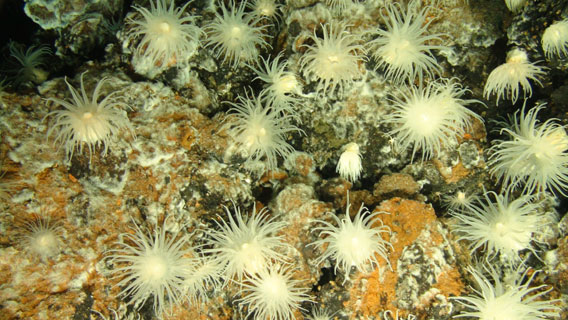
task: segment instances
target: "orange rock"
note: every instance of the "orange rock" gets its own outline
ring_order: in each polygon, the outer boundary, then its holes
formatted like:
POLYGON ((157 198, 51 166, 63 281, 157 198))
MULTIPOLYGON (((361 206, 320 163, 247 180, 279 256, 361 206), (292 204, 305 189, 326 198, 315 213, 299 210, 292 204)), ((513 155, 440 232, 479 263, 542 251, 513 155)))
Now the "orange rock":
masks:
MULTIPOLYGON (((416 309, 427 310, 414 305, 413 310, 403 310, 397 303, 397 285, 400 285, 398 276, 406 270, 399 270, 399 260, 407 248, 418 244, 424 248, 424 257, 432 256, 435 250, 448 245, 446 238, 440 233, 442 229, 433 209, 430 205, 416 201, 393 198, 383 202, 374 211, 384 211, 388 213, 380 216, 384 224, 390 228, 393 233, 385 239, 391 241, 393 249, 389 254, 389 260, 392 270, 384 262, 371 273, 366 275, 362 274, 356 278, 350 291, 350 300, 347 306, 362 317, 378 316, 381 311, 401 309, 402 314, 411 313, 416 314, 416 309)), ((445 296, 456 295, 463 291, 464 286, 460 279, 460 275, 455 265, 445 263, 438 274, 433 283, 423 294, 418 296, 421 306, 431 305, 439 293, 445 296)), ((420 283, 421 288, 429 283, 420 283)), ((426 266, 416 266, 418 270, 426 266)), ((385 261, 379 259, 380 263, 385 261)))

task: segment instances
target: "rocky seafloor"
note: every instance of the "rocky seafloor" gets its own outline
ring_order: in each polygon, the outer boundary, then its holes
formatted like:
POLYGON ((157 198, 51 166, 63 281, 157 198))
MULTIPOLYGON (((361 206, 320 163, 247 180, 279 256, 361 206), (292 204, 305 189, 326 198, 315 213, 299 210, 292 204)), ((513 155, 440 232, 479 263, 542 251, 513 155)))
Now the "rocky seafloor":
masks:
MULTIPOLYGON (((421 1, 431 7, 429 32, 440 34, 447 49, 433 52, 445 78, 455 77, 468 89, 467 98, 481 101, 467 106, 480 116, 454 144, 446 145, 430 159, 424 160, 398 148, 385 117, 390 113, 390 95, 401 87, 387 78, 372 58, 360 64, 364 77, 325 95, 300 71, 300 59, 319 25, 333 22, 348 25, 363 43, 372 40, 366 32, 385 26, 381 16, 386 0, 356 1, 342 10, 331 9, 325 1, 301 0, 281 1, 279 17, 266 23, 265 37, 270 46, 258 50, 267 59, 280 53, 302 84, 302 94, 294 100, 295 124, 301 131, 290 132, 285 138, 295 150, 271 171, 261 161, 253 166, 244 158, 228 152, 234 147, 234 138, 224 125, 229 109, 239 96, 259 94, 264 85, 248 65, 225 63, 203 39, 185 59, 157 66, 138 60, 126 21, 137 16, 131 5, 149 7, 149 1, 28 0, 21 2, 0 1, 5 29, 11 20, 15 24, 3 34, 4 80, 0 98, 1 161, 0 244, 0 319, 255 319, 239 300, 242 288, 235 282, 209 288, 204 298, 173 305, 171 314, 155 314, 151 297, 141 305, 134 305, 127 296, 121 296, 120 278, 108 256, 135 224, 146 230, 162 226, 172 234, 191 234, 191 243, 203 244, 207 229, 220 227, 214 222, 227 218, 223 206, 237 205, 247 212, 254 206, 268 208, 271 217, 286 224, 280 234, 289 248, 285 253, 309 297, 294 313, 296 320, 309 316, 316 307, 329 311, 330 319, 383 319, 386 310, 421 319, 450 319, 464 311, 464 307, 451 298, 471 294, 474 281, 466 269, 484 259, 483 248, 472 252, 451 228, 456 223, 443 200, 462 191, 479 195, 485 190, 501 191, 501 182, 491 175, 487 164, 489 148, 499 136, 496 122, 526 105, 547 104, 540 114, 541 119, 556 118, 561 125, 568 125, 568 58, 545 58, 540 43, 540 35, 550 23, 568 17, 568 2, 550 0, 528 1, 519 13, 512 13, 502 0, 421 1), (64 147, 47 133, 54 120, 48 114, 63 107, 48 98, 68 99, 70 95, 64 77, 77 88, 83 73, 86 91, 90 94, 100 79, 108 78, 102 95, 116 91, 129 109, 125 109, 133 131, 120 130, 110 142, 105 156, 100 145, 90 157, 86 149, 67 160, 64 147), (315 263, 324 249, 308 245, 319 239, 318 220, 332 221, 327 213, 344 214, 348 198, 354 211, 363 203, 371 211, 384 211, 381 220, 392 232, 383 239, 391 242, 387 258, 369 272, 335 270, 333 260, 315 263), (546 70, 540 85, 533 84, 531 98, 514 103, 483 98, 483 87, 490 71, 505 61, 505 53, 512 47, 521 47, 546 70), (60 239, 57 252, 45 258, 26 247, 29 222, 39 217, 58 223, 60 239), (9 37, 24 48, 47 46, 51 51, 29 80, 18 81, 8 43, 9 37), (362 166, 361 178, 353 183, 339 176, 335 169, 345 145, 355 141, 360 147, 362 166)), ((542 234, 534 235, 538 252, 520 251, 527 269, 542 271, 534 278, 532 286, 547 285, 552 289, 541 299, 558 299, 558 319, 568 319, 568 224, 566 198, 558 191, 539 195, 543 204, 539 209, 555 217, 542 234)), ((204 29, 220 8, 211 0, 195 0, 185 10, 196 17, 193 23, 204 29)), ((491 261, 496 269, 511 267, 497 257, 491 261)))

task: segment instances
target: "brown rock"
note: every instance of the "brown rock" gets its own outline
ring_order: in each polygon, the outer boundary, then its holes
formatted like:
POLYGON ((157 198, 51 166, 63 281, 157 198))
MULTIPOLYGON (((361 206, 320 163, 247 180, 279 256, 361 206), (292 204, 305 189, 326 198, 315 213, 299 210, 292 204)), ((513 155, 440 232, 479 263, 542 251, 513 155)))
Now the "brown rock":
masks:
POLYGON ((402 197, 412 195, 418 192, 420 187, 418 183, 408 174, 397 173, 393 173, 393 174, 382 176, 379 182, 375 186, 373 194, 378 197, 386 195, 396 196, 400 196, 402 197))

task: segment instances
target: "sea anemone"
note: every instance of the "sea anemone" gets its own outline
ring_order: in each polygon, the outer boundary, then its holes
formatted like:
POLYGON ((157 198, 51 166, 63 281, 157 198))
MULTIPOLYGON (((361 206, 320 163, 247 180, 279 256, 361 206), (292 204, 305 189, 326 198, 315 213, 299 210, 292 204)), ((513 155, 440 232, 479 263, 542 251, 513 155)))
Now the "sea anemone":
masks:
POLYGON ((245 10, 247 2, 243 0, 237 8, 233 0, 230 3, 230 7, 226 8, 224 2, 220 0, 222 13, 223 14, 215 13, 216 17, 214 21, 208 24, 205 30, 208 35, 208 46, 212 46, 218 59, 223 55, 223 63, 227 61, 235 68, 242 61, 255 63, 259 55, 259 48, 270 46, 264 38, 263 33, 269 25, 259 25, 261 17, 257 17, 251 14, 246 14, 245 10))
POLYGON ((561 300, 546 300, 545 296, 552 288, 545 289, 547 285, 542 285, 534 287, 529 287, 535 276, 539 272, 534 272, 529 277, 528 273, 529 269, 523 272, 517 272, 512 283, 505 283, 501 281, 497 272, 494 268, 487 266, 485 271, 489 273, 491 279, 485 276, 482 271, 472 268, 468 268, 475 281, 476 288, 472 288, 474 294, 452 298, 468 309, 468 311, 455 316, 455 318, 470 318, 483 320, 508 319, 544 320, 559 317, 560 308, 556 305, 561 300))
POLYGON ((35 216, 29 221, 25 225, 26 232, 22 235, 22 240, 24 247, 36 256, 40 257, 43 262, 59 253, 61 246, 61 236, 64 229, 59 223, 52 221, 49 217, 35 216))
POLYGON ((0 161, 0 200, 6 203, 10 200, 14 192, 18 187, 22 186, 22 182, 18 181, 16 176, 12 174, 11 170, 7 170, 5 165, 3 161, 0 161))
POLYGON ((530 97, 532 94, 532 88, 529 79, 543 86, 538 78, 545 74, 543 68, 532 63, 528 60, 526 52, 517 48, 508 52, 506 62, 493 70, 489 75, 484 88, 484 96, 487 100, 492 94, 496 94, 497 98, 496 104, 498 105, 500 99, 506 97, 512 100, 513 105, 517 101, 519 93, 519 89, 522 89, 525 97, 530 97))
POLYGON ((54 115, 55 123, 47 132, 48 137, 57 130, 55 144, 59 143, 64 146, 67 161, 72 159, 76 147, 80 154, 85 146, 89 149, 89 159, 92 160, 92 154, 99 145, 103 147, 102 156, 106 155, 109 143, 121 128, 125 128, 134 136, 133 129, 127 117, 123 111, 115 107, 131 108, 119 100, 119 93, 115 91, 108 95, 99 102, 102 88, 107 78, 101 79, 96 85, 91 98, 87 95, 84 84, 84 72, 80 78, 80 92, 76 89, 64 78, 74 101, 51 98, 47 99, 65 107, 65 110, 58 110, 47 113, 46 118, 54 115))
POLYGON ((323 90, 324 95, 329 87, 332 93, 338 85, 340 90, 345 86, 351 84, 353 81, 362 77, 364 68, 360 65, 366 60, 364 47, 359 42, 360 38, 349 33, 342 24, 336 25, 330 24, 328 25, 321 25, 323 33, 323 40, 318 37, 315 29, 313 34, 310 38, 314 43, 314 45, 304 45, 308 49, 300 59, 300 65, 304 75, 308 80, 318 80, 317 90, 323 90))
POLYGON ((367 208, 362 203, 357 213, 353 219, 350 218, 350 204, 347 198, 346 212, 344 219, 339 219, 334 213, 328 212, 336 223, 337 227, 327 221, 317 220, 316 222, 323 224, 325 226, 314 228, 314 231, 320 231, 320 237, 325 236, 325 238, 317 240, 309 245, 316 245, 325 249, 324 253, 317 259, 316 263, 319 264, 330 258, 335 260, 335 273, 339 268, 346 273, 345 282, 349 277, 349 273, 353 267, 360 272, 367 273, 379 265, 377 255, 388 261, 387 254, 387 248, 393 246, 382 238, 383 233, 390 234, 390 229, 383 225, 378 215, 382 213, 378 211, 371 214, 367 208), (373 227, 376 223, 380 226, 373 227))
POLYGON ((498 254, 506 260, 515 262, 520 260, 519 253, 524 250, 528 250, 537 255, 531 243, 536 241, 535 235, 541 232, 548 222, 544 214, 539 211, 541 204, 534 201, 534 197, 528 195, 522 196, 514 200, 510 200, 508 195, 498 195, 492 191, 484 193, 484 200, 480 200, 460 210, 451 211, 451 214, 460 221, 452 229, 460 235, 459 240, 466 240, 470 242, 469 246, 472 251, 483 248, 486 254, 490 258, 498 254))
POLYGON ((149 297, 153 297, 153 307, 156 314, 160 315, 171 310, 166 303, 179 304, 184 296, 185 279, 194 263, 188 256, 192 250, 186 248, 187 244, 187 237, 178 237, 174 235, 168 238, 164 227, 156 227, 153 234, 142 231, 135 223, 135 234, 126 233, 121 236, 128 241, 119 243, 120 249, 110 250, 109 260, 115 267, 112 271, 115 277, 122 278, 117 285, 123 288, 119 295, 123 297, 130 297, 129 304, 135 304, 139 309, 149 297))
POLYGON ((14 66, 10 71, 15 74, 14 79, 15 83, 19 85, 32 83, 35 84, 41 84, 48 78, 48 72, 43 69, 45 66, 45 57, 51 54, 51 50, 46 46, 31 46, 24 51, 21 46, 11 41, 8 46, 10 54, 17 62, 17 66, 14 66))
POLYGON ((414 0, 407 5, 406 13, 399 3, 389 3, 386 7, 387 15, 382 17, 387 26, 387 30, 380 29, 373 33, 377 38, 369 42, 369 50, 378 62, 377 68, 385 67, 386 77, 397 83, 406 81, 413 82, 417 77, 421 84, 424 74, 431 77, 441 72, 441 68, 431 51, 445 49, 446 46, 429 44, 434 41, 442 41, 439 34, 427 35, 427 29, 432 20, 425 22, 431 8, 427 6, 419 10, 420 1, 414 0))
POLYGON ((280 62, 282 55, 278 54, 271 63, 270 62, 261 57, 263 63, 260 68, 251 67, 258 76, 254 79, 259 79, 266 83, 265 87, 263 90, 262 96, 267 98, 268 102, 278 107, 287 109, 288 111, 292 111, 291 107, 298 99, 294 96, 302 94, 302 87, 294 72, 285 70, 288 66, 288 61, 280 62))
POLYGON ((303 131, 290 122, 296 117, 290 113, 283 114, 284 109, 270 105, 266 105, 262 94, 252 99, 239 97, 239 103, 231 103, 233 107, 229 111, 230 113, 227 117, 225 127, 229 129, 230 135, 235 138, 236 145, 240 152, 246 157, 248 163, 259 161, 262 159, 266 160, 268 170, 274 170, 277 166, 277 155, 286 158, 295 150, 286 140, 287 135, 291 132, 296 131, 301 132, 303 131))
POLYGON ((228 281, 236 276, 240 281, 247 274, 254 274, 266 269, 273 262, 285 263, 285 256, 277 251, 287 248, 281 235, 277 235, 285 226, 283 222, 274 221, 274 217, 267 218, 268 210, 264 208, 257 212, 254 205, 251 215, 248 219, 244 218, 239 207, 233 202, 234 213, 224 206, 228 221, 217 222, 218 230, 213 229, 206 231, 210 238, 209 244, 214 247, 203 251, 210 254, 221 264, 228 281))
POLYGON ((508 9, 514 13, 517 13, 521 11, 524 7, 526 4, 528 0, 504 0, 508 9))
POLYGON ((476 120, 483 123, 483 118, 479 115, 465 107, 474 104, 479 104, 485 106, 482 102, 476 99, 465 99, 462 97, 472 92, 469 89, 465 88, 459 83, 459 79, 455 78, 449 79, 441 79, 431 85, 437 86, 437 99, 439 99, 440 108, 446 109, 450 113, 455 113, 456 117, 454 118, 455 124, 459 134, 463 135, 465 130, 471 130, 473 121, 476 120))
POLYGON ((185 276, 184 285, 184 291, 191 301, 196 304, 207 300, 207 290, 214 288, 218 288, 222 286, 221 279, 223 271, 223 266, 216 257, 200 256, 196 253, 193 254, 197 257, 192 266, 188 266, 188 272, 185 276))
POLYGON ((275 0, 253 0, 249 3, 249 7, 256 16, 262 18, 274 19, 274 20, 278 21, 280 17, 280 12, 282 5, 278 4, 275 0))
POLYGON ((191 2, 190 0, 182 7, 175 8, 175 1, 171 0, 150 0, 151 7, 150 10, 144 7, 134 6, 134 8, 143 18, 138 20, 129 19, 129 23, 133 25, 133 29, 129 32, 128 37, 131 38, 143 37, 136 49, 136 53, 138 58, 142 57, 151 61, 151 64, 158 66, 175 64, 179 60, 184 58, 199 45, 199 36, 203 33, 201 29, 193 23, 194 17, 184 13, 186 8, 191 2))
POLYGON ((358 180, 361 174, 362 169, 362 165, 361 156, 359 149, 359 145, 356 143, 350 143, 344 146, 344 151, 341 155, 339 160, 337 164, 336 170, 340 175, 343 178, 352 182, 358 180))
POLYGON ((347 10, 349 7, 353 5, 353 1, 351 0, 326 0, 326 4, 331 8, 339 12, 343 12, 347 10))
POLYGON ((476 118, 482 121, 480 117, 465 106, 478 101, 461 99, 461 95, 465 94, 467 90, 460 86, 452 80, 448 80, 440 82, 430 82, 426 87, 418 88, 413 86, 403 91, 392 99, 394 111, 387 116, 385 121, 394 125, 394 129, 388 133, 395 136, 398 145, 401 150, 407 150, 412 144, 412 160, 418 151, 422 149, 422 159, 428 159, 441 150, 442 146, 457 142, 457 135, 463 135, 466 129, 471 126, 472 119, 476 118))
POLYGON ((241 283, 243 297, 237 300, 249 306, 246 318, 255 313, 254 319, 285 320, 295 319, 294 311, 298 309, 303 310, 301 303, 309 301, 308 288, 301 286, 303 281, 293 279, 290 271, 279 265, 270 265, 270 267, 262 269, 255 274, 247 277, 245 281, 241 283))
POLYGON ((477 194, 472 193, 460 190, 459 190, 452 194, 444 195, 442 199, 444 206, 450 210, 454 210, 463 209, 473 204, 478 198, 477 194))
POLYGON ((325 309, 320 307, 314 307, 312 310, 311 314, 305 317, 306 320, 332 320, 335 313, 331 314, 325 309))
MULTIPOLYGON (((383 314, 383 320, 404 320, 405 318, 399 316, 399 310, 396 310, 396 312, 394 312, 390 310, 386 310, 383 314)), ((415 320, 417 319, 416 316, 412 315, 413 314, 408 314, 406 320, 415 320)))
POLYGON ((549 119, 540 124, 537 118, 537 114, 545 105, 539 105, 525 112, 525 106, 510 119, 511 124, 500 130, 510 138, 506 140, 496 140, 494 145, 489 150, 490 157, 488 162, 491 174, 502 182, 503 188, 510 190, 520 187, 524 184, 523 193, 528 194, 533 193, 536 189, 540 192, 556 190, 566 196, 568 187, 568 136, 566 132, 566 127, 556 122, 558 119, 549 119))
POLYGON ((547 27, 542 36, 542 47, 544 51, 546 56, 550 59, 553 55, 560 56, 568 56, 568 19, 561 20, 563 21, 558 21, 547 27))
POLYGON ((3 108, 5 107, 4 97, 6 93, 6 89, 8 86, 5 78, 0 78, 0 107, 3 108))

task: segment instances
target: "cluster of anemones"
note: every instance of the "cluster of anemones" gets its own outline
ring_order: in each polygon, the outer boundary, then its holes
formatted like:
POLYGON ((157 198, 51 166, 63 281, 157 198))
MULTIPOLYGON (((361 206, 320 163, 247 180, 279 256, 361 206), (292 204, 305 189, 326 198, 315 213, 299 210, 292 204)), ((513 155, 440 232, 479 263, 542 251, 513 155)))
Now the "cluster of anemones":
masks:
POLYGON ((135 234, 125 234, 117 249, 111 251, 108 260, 114 267, 111 272, 119 279, 118 285, 122 288, 121 296, 130 297, 129 302, 139 308, 149 297, 153 297, 154 311, 159 315, 170 312, 172 306, 183 302, 184 297, 189 297, 192 302, 201 299, 206 299, 208 290, 225 286, 230 282, 235 282, 241 289, 238 301, 248 306, 248 314, 255 314, 258 319, 292 319, 294 310, 301 309, 300 304, 309 300, 303 281, 293 279, 293 269, 289 267, 286 257, 283 253, 287 246, 279 234, 284 226, 283 222, 268 217, 268 211, 264 208, 258 212, 254 207, 250 216, 243 215, 240 209, 235 204, 233 212, 225 207, 227 218, 217 222, 217 229, 203 230, 207 237, 205 245, 199 246, 192 246, 187 235, 181 235, 175 232, 168 236, 165 227, 156 227, 154 233, 146 233, 135 225, 135 234))
POLYGON ((312 244, 325 249, 324 253, 316 260, 318 264, 330 259, 335 261, 334 271, 340 270, 345 273, 344 282, 348 280, 350 271, 353 268, 362 273, 367 273, 380 266, 377 257, 381 257, 388 265, 388 249, 393 247, 389 241, 383 240, 383 234, 390 234, 390 227, 384 226, 378 215, 384 212, 378 211, 371 213, 362 203, 354 218, 350 217, 350 208, 349 197, 347 197, 347 202, 345 216, 341 219, 337 217, 334 213, 329 213, 334 221, 334 224, 324 220, 316 221, 324 226, 313 229, 320 232, 320 236, 326 236, 312 244))
MULTIPOLYGON (((224 206, 225 217, 219 217, 215 228, 203 230, 206 240, 201 237, 201 246, 192 246, 190 236, 179 231, 167 233, 167 227, 155 227, 154 232, 145 232, 135 223, 134 234, 128 232, 122 236, 117 249, 111 250, 108 259, 113 275, 119 279, 118 284, 122 289, 120 296, 129 297, 129 303, 139 307, 151 296, 156 314, 170 313, 172 305, 181 304, 186 296, 193 302, 199 299, 206 299, 208 290, 234 283, 240 287, 238 302, 248 306, 248 316, 254 314, 256 319, 293 319, 295 310, 302 309, 301 304, 310 300, 305 281, 294 279, 295 273, 286 254, 290 249, 282 234, 286 224, 270 214, 266 208, 257 210, 255 205, 248 217, 233 202, 233 211, 224 206)), ((324 226, 313 229, 325 237, 311 244, 326 249, 317 260, 318 265, 328 260, 335 261, 335 269, 345 272, 345 280, 349 279, 349 272, 353 268, 360 272, 369 272, 379 266, 378 256, 388 262, 387 255, 390 243, 383 239, 383 233, 390 233, 389 227, 383 226, 378 216, 381 212, 370 213, 362 204, 354 218, 349 217, 350 204, 348 199, 345 217, 341 219, 332 214, 337 226, 323 220, 316 221, 324 226)), ((317 314, 326 314, 320 310, 317 314)))
MULTIPOLYGON (((278 104, 273 101, 267 101, 262 93, 255 98, 243 97, 239 97, 239 103, 231 103, 232 107, 229 111, 224 128, 226 128, 232 137, 234 137, 234 145, 239 153, 246 158, 246 164, 253 164, 260 161, 265 161, 267 170, 272 171, 277 167, 278 156, 283 157, 285 159, 295 150, 287 141, 288 134, 292 132, 303 132, 293 122, 297 119, 290 105, 286 104, 278 104)), ((231 152, 232 148, 227 149, 231 152)))
POLYGON ((214 20, 210 22, 204 30, 193 24, 195 17, 185 13, 190 1, 182 7, 176 8, 173 0, 157 0, 150 2, 151 9, 135 6, 138 16, 129 17, 128 22, 131 27, 128 33, 127 42, 139 42, 134 50, 136 61, 143 59, 149 60, 150 64, 160 67, 174 65, 188 58, 199 46, 201 42, 200 37, 205 34, 207 38, 205 42, 215 51, 215 55, 223 61, 235 66, 243 62, 255 61, 259 55, 259 48, 267 47, 265 31, 269 24, 259 24, 264 18, 277 18, 279 6, 272 0, 253 1, 250 5, 245 0, 238 4, 232 0, 227 6, 223 1, 218 4, 222 12, 216 12, 214 20), (253 11, 249 13, 244 11, 248 7, 252 7, 253 11))
MULTIPOLYGON (((522 263, 521 253, 530 252, 537 255, 537 237, 555 217, 545 213, 539 200, 541 192, 554 190, 563 193, 568 187, 568 140, 565 127, 550 119, 540 124, 536 117, 541 106, 527 111, 523 108, 502 131, 510 139, 500 140, 489 150, 491 171, 503 184, 503 195, 487 191, 482 198, 459 191, 451 200, 451 213, 458 221, 454 228, 461 240, 468 241, 472 252, 484 250, 487 260, 498 256, 501 260, 514 265, 522 263), (511 194, 516 189, 523 189, 520 196, 511 194)), ((432 80, 442 72, 431 51, 444 49, 443 45, 431 45, 442 40, 439 35, 428 35, 427 29, 431 19, 426 22, 428 7, 420 9, 418 1, 412 1, 405 7, 398 4, 386 5, 385 29, 377 32, 368 49, 378 63, 377 67, 384 70, 386 78, 397 84, 409 82, 410 86, 401 90, 391 98, 395 110, 385 118, 393 127, 389 135, 394 137, 400 150, 412 150, 412 158, 421 151, 423 160, 440 153, 443 148, 458 143, 474 122, 482 118, 466 108, 478 100, 463 98, 469 92, 460 85, 457 79, 447 80, 432 80)), ((477 276, 477 284, 482 287, 481 296, 462 297, 458 300, 474 311, 461 315, 483 319, 531 317, 541 319, 558 311, 554 301, 533 302, 544 294, 534 294, 536 289, 528 287, 531 281, 517 281, 517 290, 507 291, 500 286, 500 277, 494 275, 495 287, 477 276), (500 312, 501 305, 515 303, 515 312, 500 312)), ((539 84, 545 73, 544 68, 530 62, 527 53, 520 49, 514 49, 507 55, 507 62, 494 70, 488 77, 484 92, 486 99, 496 93, 498 102, 501 98, 509 98, 515 103, 521 93, 531 96, 531 81, 539 84)), ((566 23, 560 22, 552 25, 543 36, 543 48, 548 56, 565 54, 568 41, 566 23)), ((346 159, 337 169, 348 167, 346 159)))
MULTIPOLYGON (((481 250, 487 262, 498 258, 504 264, 519 265, 518 270, 526 269, 524 254, 531 253, 535 256, 539 255, 540 237, 549 225, 558 218, 553 214, 545 211, 542 202, 545 192, 555 191, 563 194, 568 186, 568 138, 565 127, 557 123, 554 118, 540 123, 536 116, 543 106, 537 106, 527 111, 523 108, 515 113, 509 124, 501 123, 504 127, 499 131, 509 139, 498 140, 489 150, 489 161, 490 171, 502 185, 502 194, 487 191, 482 199, 474 197, 471 201, 464 201, 455 206, 450 212, 458 221, 453 228, 459 235, 459 240, 467 241, 473 254, 481 250)), ((476 287, 473 295, 457 298, 469 311, 459 316, 481 318, 519 318, 544 319, 558 314, 557 301, 541 298, 551 289, 536 293, 542 286, 534 288, 529 287, 534 275, 524 282, 527 271, 520 271, 516 274, 514 286, 506 287, 501 281, 501 275, 494 270, 490 270, 492 280, 484 276, 483 270, 471 269, 470 271, 476 282, 476 287), (503 305, 510 306, 502 309, 503 305)))
MULTIPOLYGON (((467 108, 478 100, 464 98, 470 92, 455 79, 437 79, 443 72, 433 53, 443 48, 441 35, 428 33, 430 7, 420 7, 419 1, 412 1, 406 5, 386 4, 383 19, 387 28, 366 34, 374 38, 367 45, 346 26, 333 22, 318 25, 309 36, 300 60, 298 74, 290 70, 292 65, 280 54, 257 65, 261 49, 268 47, 265 16, 276 15, 278 6, 270 1, 255 1, 251 12, 246 12, 247 2, 220 4, 220 11, 204 31, 191 23, 195 18, 184 13, 188 5, 176 9, 173 1, 151 0, 151 9, 135 7, 140 19, 130 18, 129 41, 138 41, 134 56, 142 57, 159 66, 171 66, 197 47, 202 34, 208 35, 207 44, 218 59, 235 67, 246 63, 265 84, 261 93, 252 97, 242 96, 232 105, 224 127, 234 139, 234 148, 250 163, 264 161, 269 171, 276 168, 279 157, 286 158, 294 150, 287 140, 289 133, 302 131, 294 124, 298 117, 294 107, 303 95, 300 74, 323 95, 343 92, 356 81, 365 78, 367 55, 376 63, 376 70, 384 71, 385 78, 395 84, 409 84, 390 96, 392 110, 385 119, 400 150, 411 150, 411 161, 420 153, 422 160, 430 159, 447 147, 458 143, 475 122, 483 119, 467 108)), ((284 245, 277 233, 283 228, 282 223, 266 218, 266 211, 254 212, 247 220, 236 206, 234 212, 226 209, 228 219, 218 223, 218 230, 206 231, 212 246, 202 252, 215 258, 204 259, 192 249, 186 237, 166 236, 165 228, 156 228, 155 234, 147 234, 139 229, 111 255, 111 261, 119 266, 113 271, 121 276, 122 296, 131 296, 131 302, 139 305, 153 295, 155 311, 163 313, 168 302, 179 303, 184 296, 203 297, 208 284, 217 284, 220 276, 237 281, 243 290, 238 301, 248 306, 248 312, 262 319, 291 318, 307 295, 299 280, 294 280, 282 253, 284 245)), ((483 251, 488 259, 496 257, 513 264, 520 263, 523 251, 537 254, 535 235, 542 232, 547 223, 548 215, 543 214, 538 198, 542 193, 555 190, 564 193, 568 186, 568 138, 564 127, 552 119, 541 123, 536 118, 541 107, 518 111, 501 131, 508 138, 497 142, 489 150, 490 172, 503 183, 504 194, 489 192, 470 201, 459 192, 451 212, 458 222, 453 226, 461 240, 469 241, 472 252, 483 251), (513 196, 515 190, 522 190, 521 195, 513 196)), ((98 145, 106 152, 110 139, 121 128, 133 131, 122 109, 129 108, 112 93, 98 102, 104 79, 98 82, 92 95, 87 96, 81 76, 81 91, 68 84, 74 101, 49 98, 67 109, 50 113, 57 122, 48 132, 65 145, 68 160, 75 151, 87 147, 91 156, 98 145)), ((382 225, 377 212, 371 214, 362 204, 355 218, 349 218, 349 205, 344 219, 333 215, 334 223, 319 221, 323 226, 315 229, 326 237, 315 242, 325 253, 315 262, 334 261, 336 269, 345 272, 347 280, 352 267, 363 273, 377 267, 379 258, 387 259, 389 243, 381 237, 390 230, 382 225)), ((534 301, 544 295, 528 287, 532 279, 522 282, 525 272, 516 282, 512 291, 504 287, 496 271, 490 271, 494 284, 479 271, 472 269, 471 273, 480 289, 473 295, 456 299, 472 311, 461 315, 484 319, 492 316, 506 318, 531 316, 538 319, 551 315, 547 310, 555 310, 554 301, 534 301), (513 313, 499 310, 503 303, 519 307, 513 313)), ((509 52, 506 62, 490 72, 483 90, 486 98, 496 95, 496 104, 505 97, 516 103, 521 93, 528 98, 532 93, 531 81, 540 85, 545 72, 541 66, 529 61, 528 53, 517 47, 509 52)), ((566 55, 568 27, 564 21, 552 25, 543 33, 542 44, 547 57, 566 55)), ((349 143, 341 156, 337 170, 342 177, 354 181, 360 178, 362 170, 360 148, 357 143, 349 143)), ((350 5, 348 1, 329 1, 336 9, 350 5)))

